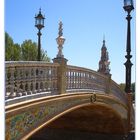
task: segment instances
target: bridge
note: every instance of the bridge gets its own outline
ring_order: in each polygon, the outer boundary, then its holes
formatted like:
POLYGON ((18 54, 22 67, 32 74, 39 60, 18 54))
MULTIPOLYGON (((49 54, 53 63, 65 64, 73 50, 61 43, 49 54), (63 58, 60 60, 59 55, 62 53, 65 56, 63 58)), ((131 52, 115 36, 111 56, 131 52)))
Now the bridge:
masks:
POLYGON ((27 139, 37 133, 38 131, 47 126, 51 128, 58 128, 78 130, 98 133, 117 134, 127 134, 134 129, 134 111, 130 100, 130 96, 120 89, 116 82, 112 80, 110 76, 107 76, 93 70, 85 68, 75 66, 67 65, 67 59, 58 57, 53 59, 53 63, 48 63, 40 61, 35 62, 25 62, 21 61, 15 62, 5 62, 6 78, 5 110, 6 114, 6 140, 16 140, 27 139))

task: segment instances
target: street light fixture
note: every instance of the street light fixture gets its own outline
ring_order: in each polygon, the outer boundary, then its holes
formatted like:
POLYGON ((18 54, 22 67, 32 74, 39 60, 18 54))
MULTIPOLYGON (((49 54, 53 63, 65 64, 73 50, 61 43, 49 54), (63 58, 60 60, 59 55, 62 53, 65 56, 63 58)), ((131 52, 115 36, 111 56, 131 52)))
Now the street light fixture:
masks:
POLYGON ((126 49, 127 55, 125 57, 127 60, 124 64, 126 68, 126 79, 125 92, 127 93, 131 93, 131 68, 133 64, 132 65, 130 58, 131 60, 132 55, 130 55, 131 49, 131 35, 130 22, 132 18, 130 14, 130 12, 134 9, 133 4, 133 0, 124 0, 124 7, 123 7, 124 9, 128 14, 126 18, 127 22, 127 40, 126 49))
POLYGON ((38 15, 35 16, 35 27, 37 27, 38 31, 37 36, 38 34, 38 56, 37 60, 40 61, 41 59, 41 37, 42 33, 41 35, 41 29, 44 28, 44 21, 45 17, 41 14, 41 7, 38 14, 38 15))

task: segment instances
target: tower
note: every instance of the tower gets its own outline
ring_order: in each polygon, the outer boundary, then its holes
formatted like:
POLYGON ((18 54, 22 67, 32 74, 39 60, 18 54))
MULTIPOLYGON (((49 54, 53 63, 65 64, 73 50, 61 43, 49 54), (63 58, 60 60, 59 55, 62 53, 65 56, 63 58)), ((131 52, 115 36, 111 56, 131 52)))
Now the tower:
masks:
POLYGON ((105 75, 110 76, 111 75, 110 72, 109 65, 110 65, 108 53, 105 43, 105 39, 103 39, 103 44, 101 50, 101 60, 99 62, 99 67, 98 72, 99 72, 105 75))

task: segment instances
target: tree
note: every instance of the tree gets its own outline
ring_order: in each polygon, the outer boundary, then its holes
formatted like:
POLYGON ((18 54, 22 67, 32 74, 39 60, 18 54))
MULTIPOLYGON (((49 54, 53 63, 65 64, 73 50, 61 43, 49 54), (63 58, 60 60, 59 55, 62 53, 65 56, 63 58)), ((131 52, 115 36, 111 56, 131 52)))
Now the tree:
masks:
POLYGON ((47 51, 44 51, 42 48, 41 53, 41 60, 44 61, 50 62, 50 59, 47 55, 47 51))
POLYGON ((13 58, 12 56, 13 61, 20 61, 21 59, 21 50, 20 45, 16 43, 16 44, 13 45, 13 58))
MULTIPOLYGON (((19 60, 26 61, 37 61, 38 50, 37 43, 33 42, 31 41, 33 40, 27 40, 23 41, 23 42, 20 47, 19 43, 18 45, 17 43, 15 44, 12 38, 12 36, 11 38, 7 32, 5 34, 5 60, 8 61, 21 61, 19 60)), ((47 52, 42 49, 41 52, 41 61, 45 61, 50 62, 50 58, 47 56, 47 52)))
POLYGON ((25 61, 36 61, 37 59, 37 45, 34 41, 33 43, 32 40, 27 40, 23 41, 23 43, 21 44, 22 56, 22 60, 25 61))
POLYGON ((5 60, 7 61, 11 59, 11 54, 10 51, 11 53, 11 48, 13 45, 13 40, 6 31, 5 36, 5 60))
POLYGON ((125 89, 125 84, 124 83, 120 83, 119 85, 122 90, 124 91, 125 89))
MULTIPOLYGON (((33 42, 31 41, 33 40, 26 40, 21 44, 22 54, 22 60, 27 61, 37 61, 38 50, 37 43, 33 42)), ((50 62, 50 58, 47 56, 47 52, 42 49, 41 52, 41 61, 45 61, 50 62)))
POLYGON ((19 61, 21 58, 21 50, 20 45, 16 43, 15 45, 13 41, 13 40, 6 31, 5 36, 5 60, 8 61, 19 61))

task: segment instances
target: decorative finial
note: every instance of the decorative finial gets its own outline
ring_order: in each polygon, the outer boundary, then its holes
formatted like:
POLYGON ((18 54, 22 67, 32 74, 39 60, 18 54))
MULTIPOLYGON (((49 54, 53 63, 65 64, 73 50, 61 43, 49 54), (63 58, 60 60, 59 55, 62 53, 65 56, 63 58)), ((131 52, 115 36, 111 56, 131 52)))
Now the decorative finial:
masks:
POLYGON ((62 36, 63 36, 63 31, 62 33, 63 29, 62 27, 63 25, 62 21, 60 21, 59 24, 59 32, 58 33, 59 37, 62 36))
POLYGON ((58 37, 56 39, 58 46, 58 52, 57 57, 62 58, 64 57, 63 52, 62 54, 63 45, 65 41, 65 38, 63 36, 63 31, 62 33, 63 29, 62 27, 63 25, 62 21, 60 21, 59 24, 59 26, 58 30, 59 28, 58 37))

